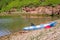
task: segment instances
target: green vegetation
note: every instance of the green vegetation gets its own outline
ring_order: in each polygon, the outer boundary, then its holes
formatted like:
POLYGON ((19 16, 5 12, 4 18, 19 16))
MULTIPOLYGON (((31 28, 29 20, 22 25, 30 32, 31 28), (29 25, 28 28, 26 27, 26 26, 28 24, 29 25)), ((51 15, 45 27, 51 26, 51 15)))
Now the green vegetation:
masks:
POLYGON ((0 0, 0 12, 10 10, 10 9, 15 7, 16 8, 18 9, 25 6, 33 7, 34 5, 34 7, 39 6, 43 5, 42 6, 53 4, 50 6, 55 5, 53 6, 60 4, 60 0, 0 0))

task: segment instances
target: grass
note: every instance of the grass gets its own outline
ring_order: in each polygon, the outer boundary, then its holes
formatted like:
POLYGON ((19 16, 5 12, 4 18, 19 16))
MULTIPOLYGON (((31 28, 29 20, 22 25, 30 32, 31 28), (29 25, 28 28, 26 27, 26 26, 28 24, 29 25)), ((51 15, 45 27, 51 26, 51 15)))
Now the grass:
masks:
POLYGON ((31 7, 44 6, 48 6, 46 5, 55 6, 60 4, 60 0, 56 1, 58 0, 43 0, 45 1, 37 0, 1 0, 0 3, 0 12, 6 11, 11 9, 15 7, 17 9, 19 9, 25 6, 31 7), (52 5, 50 5, 50 4, 51 4, 52 5))

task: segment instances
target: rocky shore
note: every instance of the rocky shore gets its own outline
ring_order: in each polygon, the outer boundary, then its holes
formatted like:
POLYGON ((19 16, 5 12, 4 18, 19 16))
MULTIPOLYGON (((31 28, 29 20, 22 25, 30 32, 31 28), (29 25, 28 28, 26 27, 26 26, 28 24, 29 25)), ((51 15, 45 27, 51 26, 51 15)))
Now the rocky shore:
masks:
POLYGON ((22 8, 23 11, 27 13, 34 14, 38 14, 36 13, 41 14, 47 14, 51 15, 52 13, 55 14, 59 14, 60 12, 60 5, 55 6, 51 6, 47 5, 49 6, 43 6, 35 7, 29 8, 31 7, 26 7, 22 8))

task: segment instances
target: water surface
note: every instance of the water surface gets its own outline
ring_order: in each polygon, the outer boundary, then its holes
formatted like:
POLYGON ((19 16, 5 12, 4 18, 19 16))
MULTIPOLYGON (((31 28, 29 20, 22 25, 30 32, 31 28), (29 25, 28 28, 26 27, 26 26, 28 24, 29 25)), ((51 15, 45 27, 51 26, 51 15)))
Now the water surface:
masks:
POLYGON ((59 19, 60 18, 56 17, 51 18, 53 17, 48 17, 36 18, 26 18, 28 19, 24 18, 25 19, 21 18, 17 17, 18 18, 0 18, 0 36, 3 36, 11 33, 14 32, 22 30, 23 27, 30 26, 30 23, 34 23, 36 25, 43 23, 44 23, 55 20, 59 19))

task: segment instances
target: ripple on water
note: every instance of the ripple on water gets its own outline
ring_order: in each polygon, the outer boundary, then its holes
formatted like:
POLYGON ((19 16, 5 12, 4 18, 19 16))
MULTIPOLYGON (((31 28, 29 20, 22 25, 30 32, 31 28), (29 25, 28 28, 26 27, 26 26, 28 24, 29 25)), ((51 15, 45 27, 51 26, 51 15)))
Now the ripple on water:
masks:
POLYGON ((0 33, 0 37, 3 36, 7 35, 11 33, 8 29, 4 29, 2 30, 1 28, 0 33))

